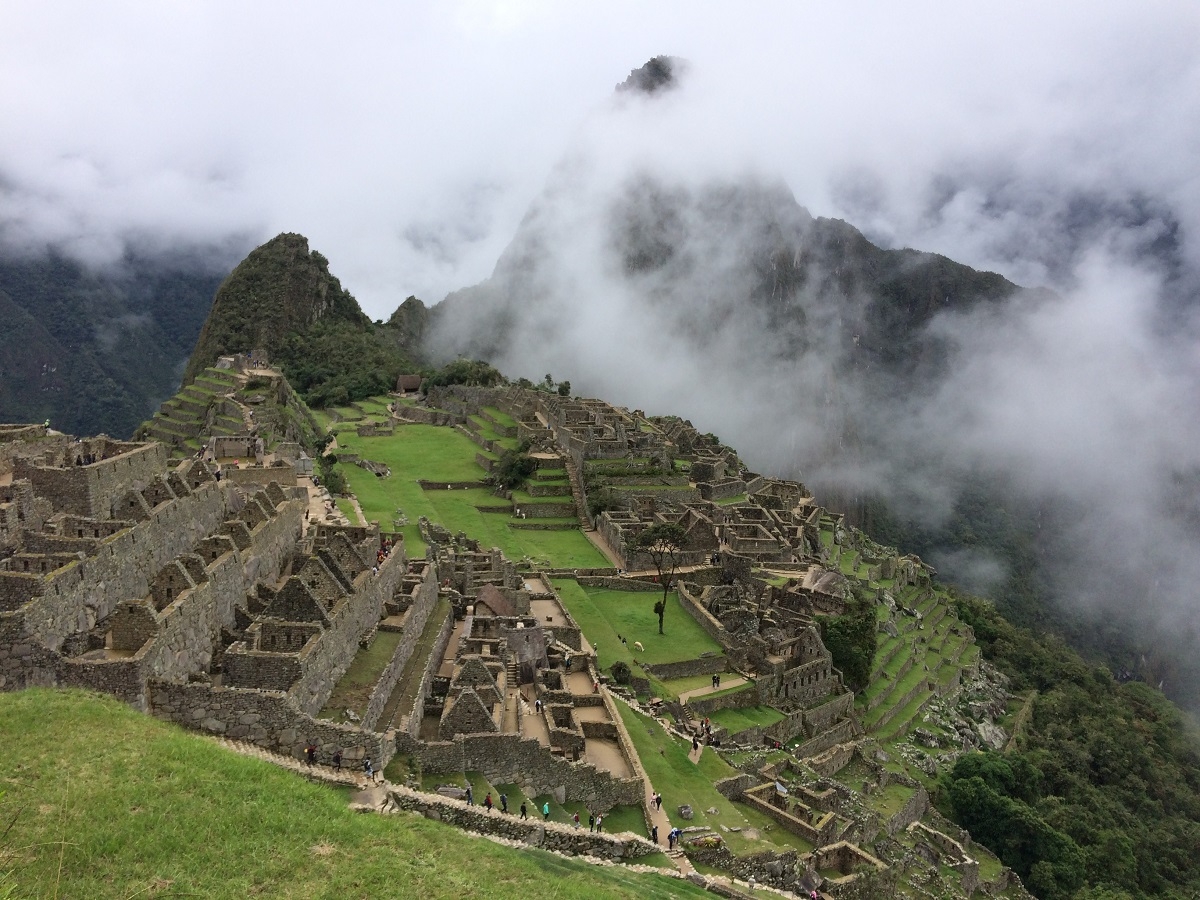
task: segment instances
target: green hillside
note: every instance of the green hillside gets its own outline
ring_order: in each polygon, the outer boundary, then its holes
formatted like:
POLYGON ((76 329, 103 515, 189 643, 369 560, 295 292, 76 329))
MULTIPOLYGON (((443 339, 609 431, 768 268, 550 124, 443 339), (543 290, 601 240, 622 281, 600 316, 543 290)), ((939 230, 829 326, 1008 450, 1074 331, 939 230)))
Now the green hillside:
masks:
POLYGON ((264 351, 271 363, 279 366, 297 391, 313 406, 338 405, 391 389, 400 373, 414 371, 408 357, 421 325, 409 316, 393 316, 392 323, 371 323, 355 299, 330 272, 327 258, 309 247, 307 237, 285 232, 252 251, 219 286, 186 371, 185 384, 223 355, 264 351))
POLYGON ((0 818, 5 828, 0 849, 0 895, 25 898, 244 897, 301 898, 475 897, 654 898, 702 896, 703 890, 673 878, 637 873, 627 868, 593 866, 534 850, 507 848, 417 816, 362 815, 348 809, 345 792, 303 781, 269 764, 233 754, 202 738, 135 712, 114 699, 73 691, 28 691, 0 694, 0 733, 11 738, 0 771, 0 818))

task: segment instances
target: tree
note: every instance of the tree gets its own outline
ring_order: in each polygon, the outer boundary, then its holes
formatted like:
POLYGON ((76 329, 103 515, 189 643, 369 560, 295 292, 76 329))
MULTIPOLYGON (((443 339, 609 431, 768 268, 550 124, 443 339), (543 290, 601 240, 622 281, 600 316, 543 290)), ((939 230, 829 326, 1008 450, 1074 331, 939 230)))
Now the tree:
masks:
POLYGON ((670 588, 677 570, 679 554, 683 551, 687 536, 686 529, 675 523, 660 523, 644 529, 637 537, 635 547, 647 553, 654 563, 663 592, 661 600, 655 604, 654 611, 658 617, 660 634, 664 634, 663 622, 670 588))
POLYGON ((559 383, 557 389, 558 395, 565 398, 570 396, 571 392, 571 385, 570 381, 564 381, 559 383))

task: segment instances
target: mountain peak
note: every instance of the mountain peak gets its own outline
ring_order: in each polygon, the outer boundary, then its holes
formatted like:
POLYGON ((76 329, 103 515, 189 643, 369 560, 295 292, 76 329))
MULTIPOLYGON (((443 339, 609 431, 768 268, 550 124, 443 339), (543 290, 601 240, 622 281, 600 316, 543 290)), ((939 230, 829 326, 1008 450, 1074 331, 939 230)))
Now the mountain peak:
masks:
POLYGON ((637 92, 652 95, 678 86, 681 78, 688 66, 687 61, 679 57, 665 56, 656 56, 639 68, 633 70, 624 82, 616 86, 617 92, 637 92))

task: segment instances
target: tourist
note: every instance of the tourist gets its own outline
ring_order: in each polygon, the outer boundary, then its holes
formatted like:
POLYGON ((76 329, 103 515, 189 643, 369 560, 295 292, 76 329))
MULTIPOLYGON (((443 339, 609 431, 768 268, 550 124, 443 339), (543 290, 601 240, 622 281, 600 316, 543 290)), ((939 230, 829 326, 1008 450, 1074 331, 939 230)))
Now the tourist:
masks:
POLYGON ((692 751, 694 752, 698 751, 700 746, 698 738, 695 734, 692 737, 692 751))
POLYGON ((601 833, 603 829, 603 815, 598 815, 596 819, 596 833, 601 833))
POLYGON ((363 769, 366 778, 373 783, 374 777, 374 770, 370 758, 364 758, 363 769))
POLYGON ((674 850, 675 836, 675 830, 673 829, 668 832, 668 846, 669 850, 674 850))
POLYGON ((340 749, 336 749, 333 755, 333 764, 336 771, 340 772, 342 764, 342 753, 340 749))
POLYGON ((501 793, 500 796, 501 810, 504 814, 508 812, 508 799, 506 793, 501 793))
POLYGON ((657 845, 658 841, 658 825, 651 825, 651 836, 652 842, 657 845))
POLYGON ((487 810, 489 814, 493 811, 493 803, 491 793, 487 792, 485 796, 484 806, 487 810))
POLYGON ((468 805, 473 805, 473 793, 470 784, 466 788, 465 795, 465 799, 468 805))
POLYGON ((317 749, 315 745, 309 744, 305 749, 307 765, 312 766, 316 760, 316 753, 317 749))
POLYGON ((548 821, 550 816, 550 807, 548 801, 545 801, 542 810, 545 821, 548 821))
POLYGON ((527 804, 523 801, 520 807, 520 819, 528 819, 527 810, 527 804))
POLYGON ((580 817, 578 812, 573 813, 573 827, 578 830, 580 823, 580 817))
POLYGON ((589 832, 594 832, 595 828, 596 817, 594 813, 589 813, 589 832))

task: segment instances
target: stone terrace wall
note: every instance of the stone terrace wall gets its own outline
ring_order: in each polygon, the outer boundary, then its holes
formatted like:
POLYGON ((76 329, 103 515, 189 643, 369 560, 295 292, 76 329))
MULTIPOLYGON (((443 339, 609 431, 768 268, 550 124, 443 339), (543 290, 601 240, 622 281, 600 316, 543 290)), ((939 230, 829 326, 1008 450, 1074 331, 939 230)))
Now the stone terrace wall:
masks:
POLYGON ((361 721, 361 727, 368 729, 374 729, 422 634, 428 619, 436 606, 438 598, 438 588, 433 566, 426 568, 425 576, 421 584, 405 621, 403 635, 390 661, 374 687, 361 721))
POLYGON ((585 762, 573 762, 554 756, 535 739, 527 739, 515 734, 457 735, 453 741, 425 742, 397 739, 398 752, 419 758, 422 772, 431 774, 479 771, 494 783, 513 782, 523 784, 528 795, 552 794, 566 801, 581 801, 601 812, 614 806, 641 804, 644 797, 644 784, 640 778, 617 779, 585 762))
POLYGON ((325 704, 338 680, 346 671, 359 649, 359 639, 379 622, 385 601, 390 599, 402 580, 407 568, 403 553, 393 553, 386 559, 375 576, 369 570, 358 577, 359 590, 334 608, 331 624, 315 643, 311 642, 301 654, 302 675, 290 691, 298 708, 310 715, 316 715, 325 704))
POLYGON ((454 627, 453 609, 447 609, 446 614, 427 660, 416 694, 413 708, 405 713, 407 716, 397 735, 397 743, 411 748, 411 742, 416 741, 419 735, 424 713, 424 703, 431 694, 434 680, 444 658, 454 627))
MULTIPOLYGON (((681 580, 677 584, 679 599, 683 608, 701 627, 711 637, 725 649, 734 668, 744 668, 746 663, 746 650, 728 632, 722 624, 705 609, 691 588, 696 587, 681 580)), ((723 560, 729 554, 722 553, 723 560)))
POLYGON ((517 816, 496 811, 489 813, 479 805, 469 806, 463 801, 409 790, 403 787, 392 787, 388 796, 397 808, 475 832, 502 837, 529 845, 573 855, 587 855, 605 859, 631 859, 662 851, 660 847, 641 837, 626 832, 621 834, 596 833, 558 823, 545 823, 535 814, 534 818, 523 820, 517 816))
POLYGON ((380 771, 392 757, 395 746, 386 736, 354 727, 315 719, 299 710, 288 696, 283 693, 223 687, 200 683, 179 683, 151 680, 148 685, 149 710, 154 716, 192 728, 255 744, 271 751, 302 759, 305 746, 313 742, 318 746, 318 762, 329 763, 335 751, 341 749, 345 763, 351 766, 368 756, 380 771))
POLYGON ((643 668, 661 680, 669 680, 700 675, 708 675, 724 673, 728 670, 728 660, 723 654, 670 663, 655 664, 643 666, 643 668))

